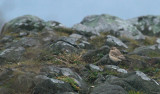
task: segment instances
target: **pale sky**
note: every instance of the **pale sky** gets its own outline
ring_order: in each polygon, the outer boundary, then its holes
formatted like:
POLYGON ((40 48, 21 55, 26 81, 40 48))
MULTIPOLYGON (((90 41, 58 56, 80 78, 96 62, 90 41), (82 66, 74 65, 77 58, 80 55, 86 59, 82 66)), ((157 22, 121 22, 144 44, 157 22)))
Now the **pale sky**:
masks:
POLYGON ((136 17, 138 16, 151 14, 152 15, 160 15, 160 0, 0 0, 0 10, 7 21, 8 21, 16 17, 28 14, 37 16, 47 21, 48 20, 54 20, 60 22, 66 26, 70 27, 77 23, 79 23, 84 17, 88 15, 99 14, 108 14, 120 17, 121 18, 126 19, 136 17))

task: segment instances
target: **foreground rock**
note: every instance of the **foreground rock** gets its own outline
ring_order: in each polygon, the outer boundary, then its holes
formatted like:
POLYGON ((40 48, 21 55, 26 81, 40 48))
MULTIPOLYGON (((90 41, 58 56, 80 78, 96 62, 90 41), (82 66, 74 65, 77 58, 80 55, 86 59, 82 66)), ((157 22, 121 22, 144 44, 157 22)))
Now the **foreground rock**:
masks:
POLYGON ((98 36, 100 32, 109 32, 115 35, 116 36, 122 36, 120 37, 124 36, 129 38, 138 39, 144 39, 144 37, 140 31, 138 30, 137 29, 137 28, 133 26, 129 23, 128 22, 117 17, 104 14, 100 15, 94 15, 85 17, 80 23, 73 26, 74 29, 82 31, 91 32, 94 34, 98 34, 98 36))

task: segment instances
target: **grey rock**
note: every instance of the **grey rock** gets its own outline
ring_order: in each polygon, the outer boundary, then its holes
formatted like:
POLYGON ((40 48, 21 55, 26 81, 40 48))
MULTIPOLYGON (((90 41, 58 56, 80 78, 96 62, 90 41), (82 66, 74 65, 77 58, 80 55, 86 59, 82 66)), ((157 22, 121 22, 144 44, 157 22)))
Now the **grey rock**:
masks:
POLYGON ((45 22, 39 18, 35 16, 27 15, 23 15, 25 16, 18 17, 12 20, 5 24, 1 33, 4 34, 2 33, 10 32, 14 33, 24 31, 34 31, 38 32, 42 30, 45 26, 45 22))
POLYGON ((58 83, 54 81, 48 79, 48 80, 43 81, 43 82, 36 85, 33 91, 33 94, 54 94, 58 93, 71 92, 73 91, 71 86, 67 83, 63 82, 65 83, 59 83, 58 81, 58 83))
POLYGON ((135 49, 134 50, 134 51, 129 54, 135 54, 145 56, 151 55, 149 54, 154 53, 159 53, 160 51, 160 46, 157 44, 153 45, 147 46, 142 46, 135 49))
POLYGON ((14 62, 21 60, 23 54, 25 50, 26 49, 22 47, 14 48, 16 47, 13 47, 6 49, 0 53, 0 59, 1 63, 5 63, 14 62))
POLYGON ((108 46, 104 46, 98 49, 92 50, 90 50, 86 53, 82 55, 83 60, 84 60, 89 63, 93 63, 97 61, 107 54, 109 53, 110 49, 108 46))
POLYGON ((89 64, 90 71, 91 70, 95 72, 102 71, 104 70, 98 66, 91 64, 89 64))
POLYGON ((128 94, 121 86, 115 85, 111 85, 106 83, 102 83, 104 84, 101 84, 94 88, 93 89, 90 94, 128 94))
POLYGON ((116 36, 121 36, 121 37, 123 36, 135 39, 144 39, 144 37, 142 33, 135 27, 131 24, 126 21, 114 16, 109 15, 105 14, 101 14, 103 15, 94 15, 85 17, 80 23, 73 26, 73 30, 74 29, 86 32, 90 32, 94 34, 99 35, 100 32, 110 32, 114 34, 116 36))
POLYGON ((159 29, 160 21, 160 16, 148 15, 144 15, 146 16, 142 16, 130 19, 127 21, 129 22, 135 26, 136 26, 138 30, 142 32, 143 34, 152 36, 155 35, 153 36, 158 36, 160 33, 160 27, 159 29))
POLYGON ((116 70, 117 72, 127 74, 128 73, 127 70, 117 67, 119 66, 111 65, 105 65, 104 71, 105 70, 109 70, 107 69, 112 70, 116 70))
POLYGON ((107 36, 106 44, 112 46, 117 46, 121 47, 128 48, 128 46, 122 42, 122 41, 115 37, 110 35, 107 36))

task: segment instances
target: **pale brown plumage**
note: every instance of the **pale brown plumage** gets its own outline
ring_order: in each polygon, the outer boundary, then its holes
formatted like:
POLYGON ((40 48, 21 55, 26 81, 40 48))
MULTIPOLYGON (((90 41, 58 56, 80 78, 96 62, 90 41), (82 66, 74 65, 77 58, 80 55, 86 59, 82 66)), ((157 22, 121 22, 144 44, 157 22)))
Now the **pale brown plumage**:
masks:
POLYGON ((109 58, 114 62, 118 62, 124 60, 125 60, 125 58, 123 54, 115 47, 112 47, 109 53, 109 58))

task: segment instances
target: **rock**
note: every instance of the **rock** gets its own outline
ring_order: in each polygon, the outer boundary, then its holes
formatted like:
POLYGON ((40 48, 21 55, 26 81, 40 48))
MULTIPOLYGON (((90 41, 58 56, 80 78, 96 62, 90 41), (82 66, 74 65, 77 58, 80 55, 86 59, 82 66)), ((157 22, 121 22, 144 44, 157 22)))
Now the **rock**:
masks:
POLYGON ((104 70, 98 66, 91 64, 89 64, 89 68, 91 71, 98 72, 99 71, 100 72, 104 70))
POLYGON ((121 86, 115 85, 111 85, 107 83, 103 83, 94 88, 93 89, 90 94, 128 94, 121 86))
POLYGON ((117 67, 119 66, 111 65, 105 65, 104 70, 115 70, 120 73, 127 74, 128 73, 127 70, 117 67))
POLYGON ((1 33, 3 34, 9 32, 7 33, 12 33, 10 32, 14 33, 24 31, 34 31, 38 32, 42 30, 45 26, 45 22, 41 19, 35 16, 27 15, 23 15, 25 16, 18 17, 12 20, 5 24, 1 33))
POLYGON ((14 89, 20 92, 31 92, 32 90, 35 86, 34 79, 33 81, 34 74, 30 73, 26 73, 23 75, 19 75, 15 81, 14 84, 15 85, 17 85, 12 87, 16 88, 14 89))
POLYGON ((58 81, 47 79, 49 80, 46 80, 41 83, 37 84, 33 91, 33 94, 54 94, 58 93, 71 92, 73 91, 71 86, 69 84, 62 81, 58 81))
POLYGON ((27 36, 29 34, 26 32, 20 32, 19 35, 19 37, 27 36))
POLYGON ((147 77, 144 73, 140 72, 141 73, 137 72, 133 72, 135 73, 128 74, 126 78, 124 80, 134 88, 139 91, 142 91, 143 93, 154 94, 158 94, 160 91, 160 85, 156 85, 158 84, 154 82, 155 81, 149 80, 151 79, 147 77))
POLYGON ((68 37, 79 39, 81 39, 83 36, 79 34, 78 34, 74 33, 76 34, 72 34, 68 37))
POLYGON ((79 94, 75 92, 65 92, 63 93, 55 93, 58 94, 79 94))
POLYGON ((93 63, 97 61, 103 57, 107 54, 109 53, 110 49, 108 46, 104 46, 99 49, 94 50, 90 50, 86 53, 82 55, 83 60, 84 60, 89 63, 93 63))
POLYGON ((114 16, 109 15, 105 14, 101 14, 103 15, 94 15, 85 17, 80 23, 73 26, 73 29, 79 30, 81 31, 90 32, 94 34, 99 35, 100 32, 108 32, 112 33, 116 36, 121 36, 121 37, 123 36, 134 39, 144 39, 144 37, 142 33, 135 27, 131 24, 126 21, 114 16))
POLYGON ((160 39, 159 37, 156 41, 156 43, 160 44, 160 39))
POLYGON ((64 27, 64 25, 56 21, 47 21, 46 24, 46 28, 52 28, 50 29, 55 28, 64 27))
POLYGON ((135 26, 136 26, 138 30, 142 32, 143 34, 153 36, 159 36, 160 34, 160 29, 159 31, 160 27, 159 29, 160 21, 160 16, 148 15, 144 16, 142 16, 135 18, 129 19, 128 22, 129 22, 135 26))
POLYGON ((153 56, 158 56, 160 51, 159 45, 155 44, 155 45, 146 46, 142 46, 135 49, 134 50, 134 51, 129 54, 135 54, 143 56, 150 56, 155 57, 153 56))
POLYGON ((59 41, 53 44, 51 44, 51 50, 55 53, 53 54, 66 53, 70 53, 77 52, 78 49, 74 46, 72 44, 61 41, 59 41))
POLYGON ((0 85, 3 84, 3 81, 10 79, 10 75, 12 75, 13 71, 12 69, 4 69, 4 71, 3 69, 1 73, 0 71, 0 85))
POLYGON ((106 44, 112 47, 115 46, 126 48, 128 48, 128 46, 122 42, 122 41, 115 37, 110 35, 107 35, 107 37, 106 44))
POLYGON ((12 42, 13 41, 13 37, 11 36, 7 36, 9 35, 5 36, 0 40, 1 43, 12 42))
POLYGON ((15 94, 14 91, 8 88, 0 88, 0 94, 15 94))
POLYGON ((21 58, 25 50, 26 49, 22 47, 14 48, 16 47, 13 47, 6 49, 0 53, 0 58, 1 64, 7 63, 11 63, 21 60, 21 58))
POLYGON ((69 77, 73 78, 75 82, 76 82, 78 87, 80 87, 80 92, 82 93, 86 93, 88 90, 87 85, 83 79, 75 72, 74 73, 71 69, 67 68, 60 68, 52 66, 48 66, 50 67, 45 67, 41 69, 41 72, 45 72, 49 75, 46 76, 49 76, 53 78, 54 77, 62 76, 69 77))

